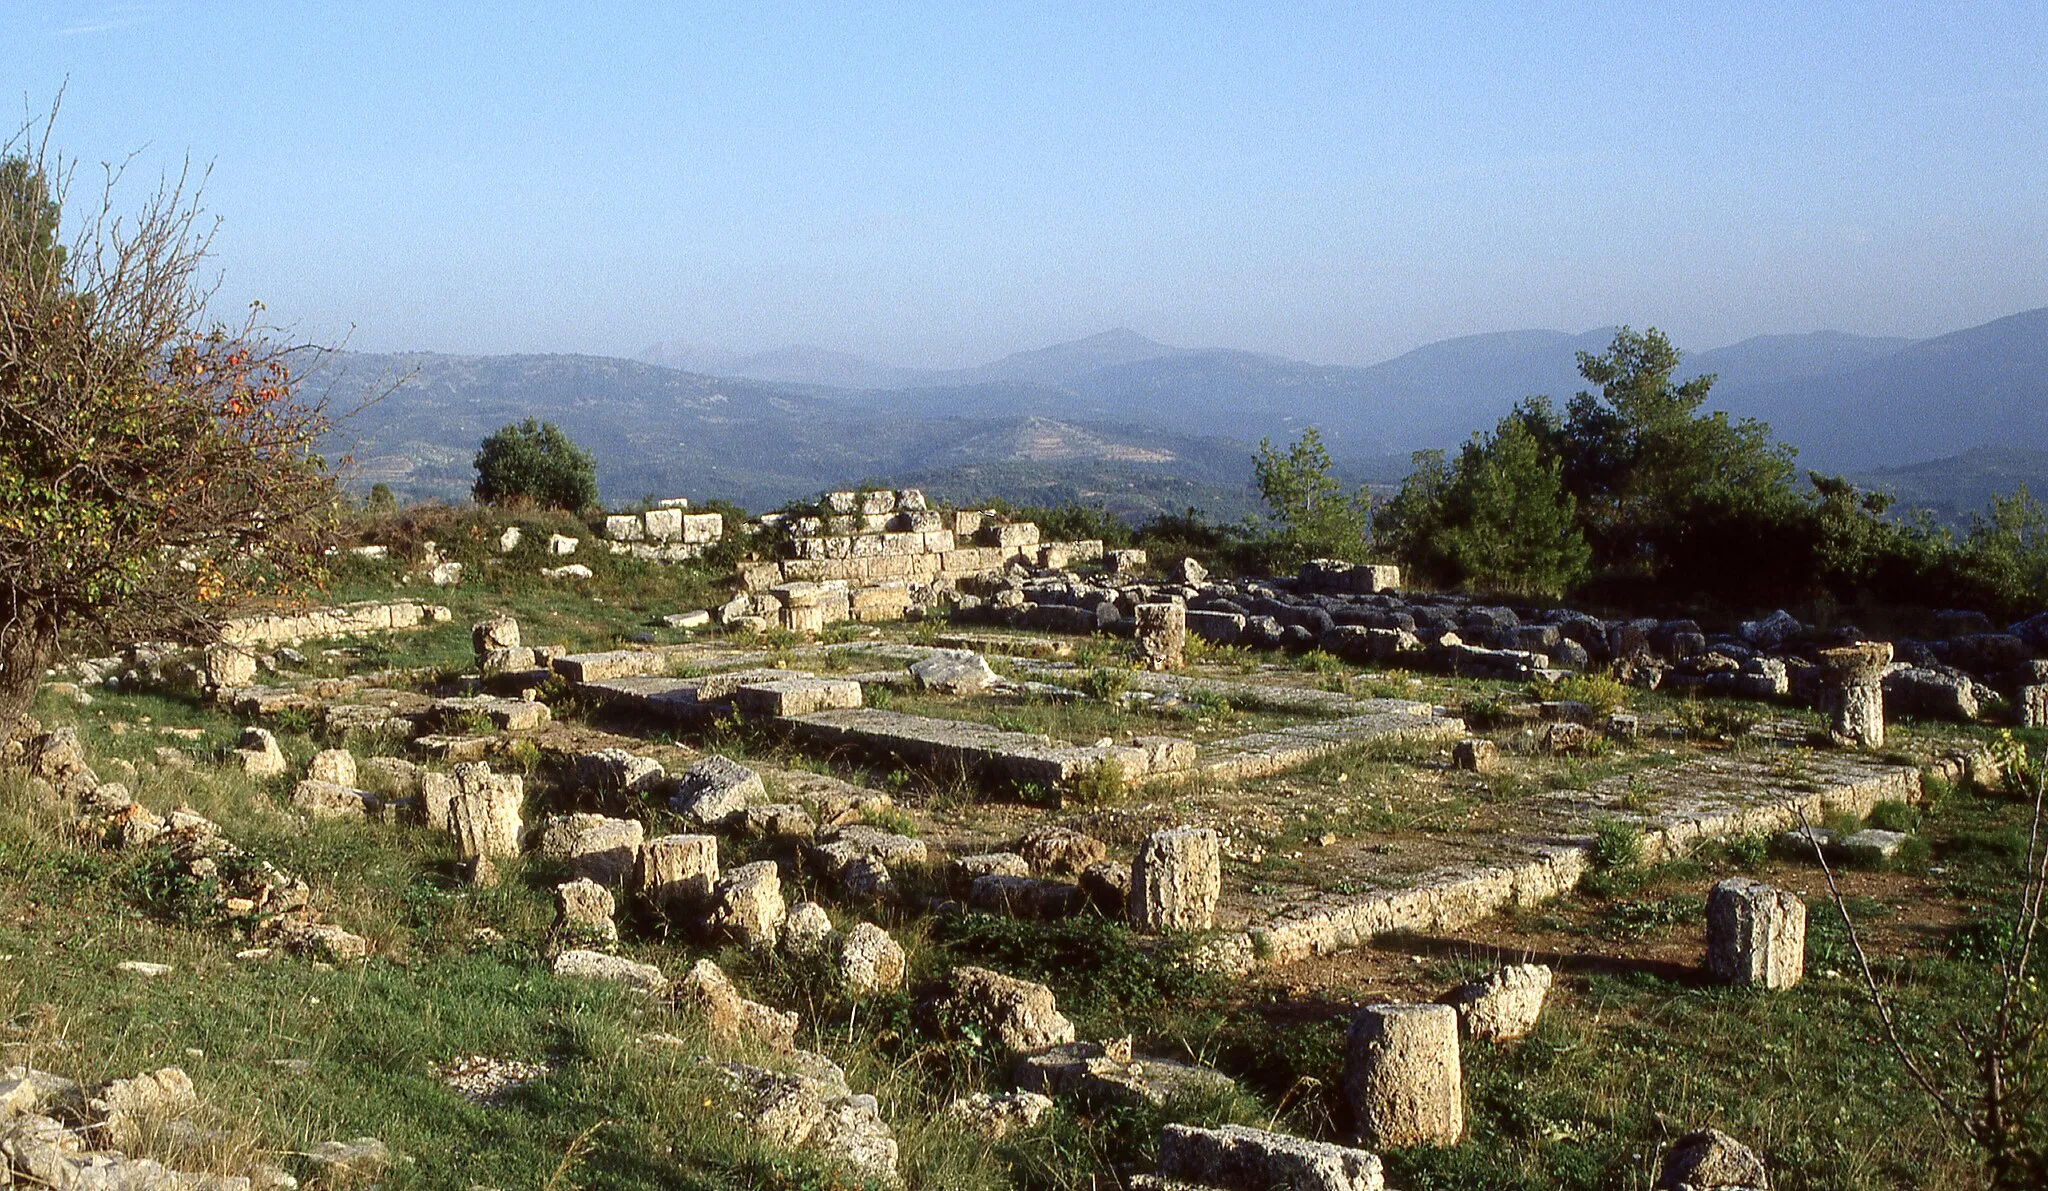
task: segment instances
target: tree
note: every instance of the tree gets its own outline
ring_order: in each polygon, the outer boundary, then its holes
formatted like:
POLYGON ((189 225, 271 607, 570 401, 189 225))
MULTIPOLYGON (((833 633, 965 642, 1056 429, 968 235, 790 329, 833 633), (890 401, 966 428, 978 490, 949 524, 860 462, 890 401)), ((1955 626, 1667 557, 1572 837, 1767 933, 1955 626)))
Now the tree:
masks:
POLYGON ((1318 556, 1359 562, 1367 552, 1371 502, 1363 489, 1348 495, 1332 473, 1333 464, 1315 427, 1308 427, 1284 454, 1263 438, 1254 461, 1256 485, 1269 509, 1268 517, 1285 554, 1293 556, 1290 562, 1318 556))
POLYGON ((1508 418, 1490 439, 1477 436, 1467 445, 1445 493, 1441 548, 1446 560, 1466 584, 1496 593, 1555 598, 1570 590, 1586 577, 1591 551, 1577 523, 1577 501, 1561 486, 1562 463, 1521 418, 1508 418))
POLYGON ((234 330, 206 317, 207 294, 192 283, 208 247, 196 199, 183 177, 165 183, 135 211, 115 212, 115 171, 67 248, 56 241, 70 167, 52 156, 25 130, 0 147, 0 419, 0 648, 0 734, 14 731, 59 643, 103 644, 152 639, 209 640, 224 616, 241 607, 299 590, 317 574, 338 505, 331 477, 315 446, 328 424, 322 407, 296 397, 298 349, 272 342, 250 321, 234 330))
POLYGON ((553 423, 528 418, 524 422, 505 425, 483 441, 473 463, 479 475, 472 490, 477 502, 504 506, 526 503, 576 512, 597 502, 594 460, 553 423))

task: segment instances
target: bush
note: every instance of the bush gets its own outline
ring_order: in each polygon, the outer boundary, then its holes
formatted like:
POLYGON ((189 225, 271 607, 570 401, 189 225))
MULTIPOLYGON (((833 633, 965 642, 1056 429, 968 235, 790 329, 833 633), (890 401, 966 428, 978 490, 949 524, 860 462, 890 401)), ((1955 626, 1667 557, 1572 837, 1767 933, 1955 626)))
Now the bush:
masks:
POLYGON ((553 423, 528 418, 523 423, 507 424, 484 440, 473 462, 478 474, 472 493, 479 503, 502 505, 528 504, 573 511, 593 506, 598 499, 594 460, 553 423))

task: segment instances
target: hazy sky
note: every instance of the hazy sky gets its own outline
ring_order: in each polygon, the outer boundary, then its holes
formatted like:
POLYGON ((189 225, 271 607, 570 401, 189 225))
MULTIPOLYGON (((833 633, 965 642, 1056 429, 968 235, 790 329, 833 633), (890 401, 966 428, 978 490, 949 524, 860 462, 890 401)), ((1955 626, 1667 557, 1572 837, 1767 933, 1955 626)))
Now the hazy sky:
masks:
POLYGON ((1928 335, 2048 303, 2048 4, 1689 5, 980 5, 256 3, 76 3, 0 0, 0 78, 8 104, 42 108, 68 80, 56 141, 90 164, 136 152, 150 178, 189 156, 209 163, 224 296, 263 299, 276 320, 366 349, 636 353, 657 339, 752 350, 803 341, 905 364, 964 364, 1121 325, 1175 344, 1244 347, 1326 362, 1369 363, 1440 337, 1491 330, 1657 324, 1694 349, 1776 330, 1928 335))

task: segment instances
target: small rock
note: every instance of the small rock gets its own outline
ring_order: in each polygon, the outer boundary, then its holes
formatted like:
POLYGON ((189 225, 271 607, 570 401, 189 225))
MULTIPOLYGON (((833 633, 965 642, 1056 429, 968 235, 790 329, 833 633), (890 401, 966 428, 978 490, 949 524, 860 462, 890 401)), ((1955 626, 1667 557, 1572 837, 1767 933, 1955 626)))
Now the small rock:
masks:
POLYGON ((1546 965, 1523 964, 1510 966, 1481 979, 1462 986, 1447 999, 1457 1011, 1465 1036, 1474 1040, 1507 1041, 1524 1037, 1534 1028, 1553 978, 1552 970, 1546 965))
POLYGON ((1745 1191, 1768 1191, 1769 1183, 1767 1172, 1761 1158, 1746 1146, 1716 1129, 1704 1128, 1682 1136, 1666 1154, 1656 1186, 1657 1191, 1708 1191, 1712 1189, 1741 1189, 1745 1191))
POLYGON ((173 966, 168 964, 144 961, 123 961, 116 965, 117 971, 152 978, 167 976, 173 972, 173 966))
POLYGON ((981 1092, 951 1102, 945 1111, 948 1116, 984 1138, 998 1140, 1020 1130, 1032 1128, 1055 1103, 1050 1097, 1033 1092, 1019 1092, 997 1095, 981 1092))

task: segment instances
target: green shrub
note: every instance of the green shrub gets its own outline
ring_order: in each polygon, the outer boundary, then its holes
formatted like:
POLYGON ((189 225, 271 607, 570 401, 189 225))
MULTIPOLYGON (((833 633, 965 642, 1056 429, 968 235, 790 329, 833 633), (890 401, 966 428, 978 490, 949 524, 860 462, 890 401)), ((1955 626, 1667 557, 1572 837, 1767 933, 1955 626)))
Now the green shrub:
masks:
POLYGON ((595 505, 598 496, 593 457, 573 442, 554 423, 528 418, 524 422, 505 425, 484 440, 473 462, 478 475, 472 493, 479 503, 499 505, 525 504, 575 511, 595 505))

